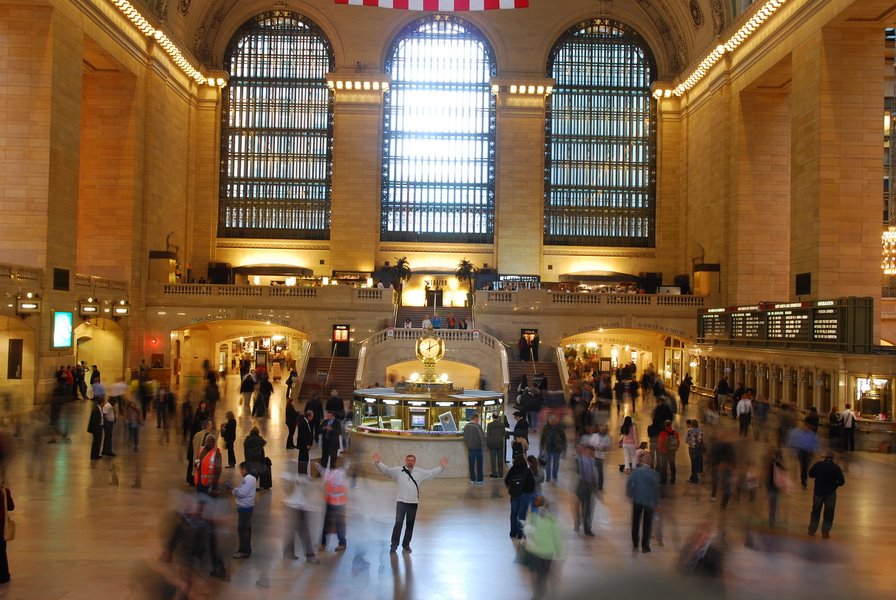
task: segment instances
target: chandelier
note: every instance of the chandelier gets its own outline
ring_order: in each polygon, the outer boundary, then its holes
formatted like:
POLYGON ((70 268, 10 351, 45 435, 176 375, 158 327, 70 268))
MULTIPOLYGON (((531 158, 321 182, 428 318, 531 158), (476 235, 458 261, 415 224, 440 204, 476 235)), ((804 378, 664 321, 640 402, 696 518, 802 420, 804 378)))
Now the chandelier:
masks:
POLYGON ((896 275, 896 195, 892 188, 896 178, 896 166, 893 161, 896 157, 896 124, 892 110, 885 115, 885 133, 889 138, 889 159, 888 178, 891 186, 887 193, 888 227, 882 234, 882 270, 885 275, 896 275))
POLYGON ((891 225, 882 233, 882 269, 884 274, 889 275, 896 275, 896 226, 891 225))

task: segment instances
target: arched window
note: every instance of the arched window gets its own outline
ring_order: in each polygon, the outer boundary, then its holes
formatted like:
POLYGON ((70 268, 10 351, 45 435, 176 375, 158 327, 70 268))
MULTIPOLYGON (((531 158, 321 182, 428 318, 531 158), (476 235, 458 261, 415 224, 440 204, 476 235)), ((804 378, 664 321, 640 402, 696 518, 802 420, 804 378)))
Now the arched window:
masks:
POLYGON ((385 241, 407 241, 489 243, 493 241, 495 173, 495 100, 490 91, 490 81, 496 70, 492 52, 483 36, 470 24, 453 16, 435 15, 418 20, 399 35, 387 55, 385 70, 393 79, 384 99, 384 120, 381 239, 385 241))
POLYGON ((655 243, 656 103, 651 99, 650 86, 655 76, 654 60, 646 43, 635 31, 623 24, 603 19, 593 19, 571 28, 554 44, 546 71, 556 82, 548 101, 546 127, 544 243, 548 245, 650 247, 655 243))
POLYGON ((298 14, 279 11, 257 16, 242 26, 232 38, 225 57, 225 69, 231 74, 223 102, 220 194, 218 235, 222 237, 253 238, 329 239, 330 217, 333 109, 325 78, 334 63, 331 45, 315 23, 298 14))

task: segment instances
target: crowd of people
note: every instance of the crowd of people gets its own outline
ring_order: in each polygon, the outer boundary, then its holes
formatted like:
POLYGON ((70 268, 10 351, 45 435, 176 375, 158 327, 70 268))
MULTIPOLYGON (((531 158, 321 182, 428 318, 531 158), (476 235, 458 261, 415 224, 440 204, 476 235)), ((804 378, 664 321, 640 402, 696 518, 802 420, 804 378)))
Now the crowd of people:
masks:
MULTIPOLYGON (((846 483, 836 453, 852 450, 856 417, 848 405, 823 417, 813 408, 800 417, 790 405, 772 407, 751 389, 720 382, 713 397, 701 407, 690 406, 690 378, 683 379, 674 398, 651 371, 638 375, 631 364, 612 374, 588 374, 596 386, 579 385, 568 403, 549 392, 542 373, 531 387, 524 376, 517 384, 516 410, 495 414, 486 426, 473 414, 463 430, 471 485, 485 485, 485 474, 503 481, 509 504, 509 533, 517 558, 531 570, 536 598, 549 596, 552 565, 566 555, 564 530, 592 539, 611 525, 602 496, 611 476, 606 462, 616 455, 625 492, 631 503, 631 550, 647 554, 663 543, 663 525, 674 511, 675 487, 707 489, 707 511, 715 502, 721 516, 734 509, 755 511, 764 495, 763 528, 754 525, 748 535, 751 544, 780 528, 782 498, 813 483, 805 533, 831 539, 839 487, 846 483), (613 399, 601 400, 601 381, 621 381, 625 389, 611 429, 613 399), (558 507, 565 494, 556 488, 561 480, 571 506, 569 522, 558 507), (686 468, 687 478, 677 476, 678 467, 686 468)), ((237 542, 232 559, 252 557, 252 524, 258 496, 273 487, 273 467, 264 433, 273 389, 265 374, 250 369, 240 379, 241 420, 229 409, 218 421, 216 406, 222 398, 216 373, 207 366, 201 387, 184 394, 180 404, 174 390, 138 373, 131 383, 117 382, 106 387, 99 373, 90 385, 87 427, 92 436, 90 460, 104 460, 123 452, 140 453, 141 429, 155 419, 160 443, 169 443, 168 429, 180 427, 185 461, 185 483, 194 489, 192 500, 179 505, 163 554, 168 559, 187 560, 192 568, 206 563, 212 576, 226 579, 229 575, 216 532, 222 521, 216 498, 233 496, 237 542), (225 469, 238 469, 238 481, 224 481, 225 469), (197 548, 197 534, 207 541, 197 548)), ((300 401, 287 392, 284 402, 285 448, 297 462, 284 482, 283 503, 290 517, 283 544, 283 557, 316 564, 332 533, 339 553, 348 547, 346 508, 352 474, 344 457, 350 445, 345 404, 334 389, 325 402, 316 394, 300 401), (312 511, 325 513, 319 544, 311 531, 312 511), (308 490, 319 479, 324 505, 315 507, 308 490)), ((444 473, 447 460, 432 468, 420 468, 411 454, 398 466, 388 466, 374 453, 375 468, 396 483, 396 513, 389 549, 410 553, 422 482, 444 473)), ((682 547, 681 569, 721 581, 724 571, 725 519, 703 522, 682 547)), ((58 407, 80 388, 73 368, 71 384, 64 368, 60 370, 50 406, 50 442, 69 437, 58 407)), ((5 487, 0 494, 7 511, 13 508, 11 491, 5 487)), ((5 542, 0 553, 0 582, 4 581, 5 542)))

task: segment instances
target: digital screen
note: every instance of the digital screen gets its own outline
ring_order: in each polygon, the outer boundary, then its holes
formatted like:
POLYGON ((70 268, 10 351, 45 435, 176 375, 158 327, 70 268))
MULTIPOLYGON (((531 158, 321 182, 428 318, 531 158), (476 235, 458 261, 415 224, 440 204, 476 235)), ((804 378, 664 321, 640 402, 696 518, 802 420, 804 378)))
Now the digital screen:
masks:
POLYGON ((53 328, 52 348, 71 348, 73 345, 73 312, 58 311, 54 313, 53 328))
POLYGON ((415 414, 411 413, 411 427, 426 427, 425 418, 425 414, 415 414))

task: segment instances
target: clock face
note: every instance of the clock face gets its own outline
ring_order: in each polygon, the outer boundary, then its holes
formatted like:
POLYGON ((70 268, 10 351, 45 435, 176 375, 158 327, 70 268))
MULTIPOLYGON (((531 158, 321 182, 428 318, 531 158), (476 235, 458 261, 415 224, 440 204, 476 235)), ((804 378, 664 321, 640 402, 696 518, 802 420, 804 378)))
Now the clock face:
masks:
POLYGON ((441 337, 433 337, 425 336, 418 339, 416 343, 416 353, 419 360, 437 360, 441 359, 444 353, 444 343, 441 337))

